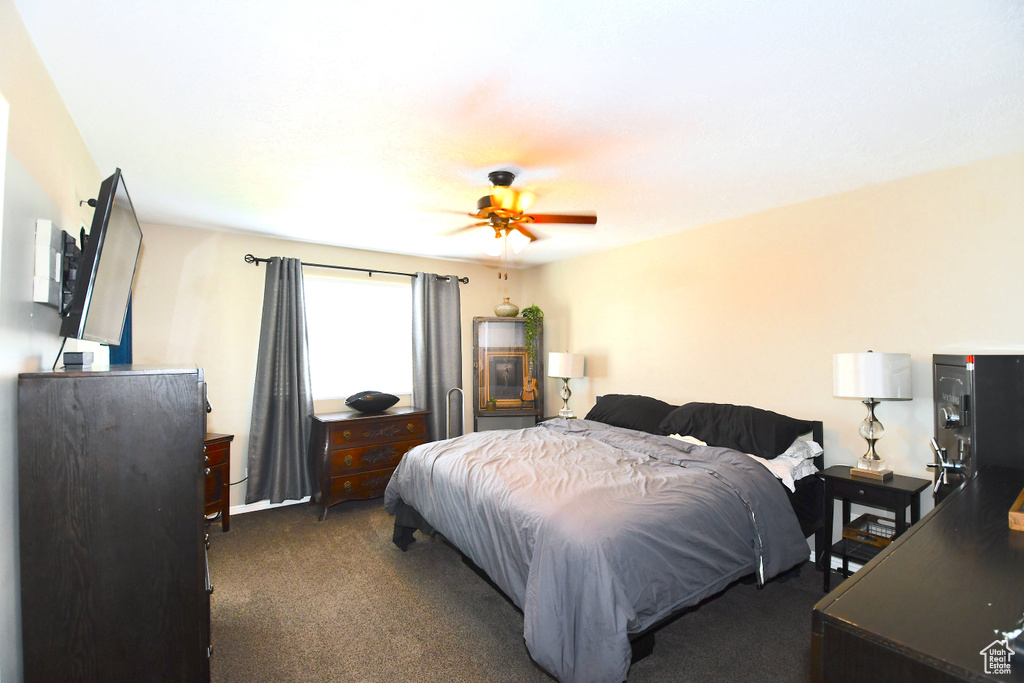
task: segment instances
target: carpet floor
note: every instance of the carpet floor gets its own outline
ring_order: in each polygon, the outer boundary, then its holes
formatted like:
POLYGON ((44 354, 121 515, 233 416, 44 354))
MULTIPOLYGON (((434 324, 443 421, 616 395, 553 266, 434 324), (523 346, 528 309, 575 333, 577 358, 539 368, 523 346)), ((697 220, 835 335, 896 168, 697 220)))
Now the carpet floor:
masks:
MULTIPOLYGON (((405 554, 391 543, 392 523, 380 500, 335 505, 324 522, 318 522, 318 507, 295 505, 234 516, 230 533, 211 524, 210 570, 214 589, 211 614, 213 683, 334 681, 369 682, 549 682, 554 680, 532 663, 524 644, 522 615, 462 562, 458 553, 439 540, 420 537, 405 554)), ((820 574, 806 564, 797 576, 761 587, 739 583, 674 621, 657 633, 654 653, 630 667, 629 683, 677 681, 800 682, 810 679, 810 626, 812 607, 822 596, 820 574)))

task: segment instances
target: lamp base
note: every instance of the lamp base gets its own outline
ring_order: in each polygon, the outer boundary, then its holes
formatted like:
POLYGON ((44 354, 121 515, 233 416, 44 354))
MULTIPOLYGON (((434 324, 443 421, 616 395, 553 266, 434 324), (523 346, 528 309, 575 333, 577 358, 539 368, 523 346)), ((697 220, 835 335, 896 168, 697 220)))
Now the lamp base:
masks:
POLYGON ((885 461, 878 459, 860 458, 855 467, 851 468, 850 473, 851 477, 867 479, 878 481, 884 481, 893 478, 893 470, 885 468, 885 461))
POLYGON ((560 392, 560 396, 563 401, 563 405, 559 412, 559 417, 570 419, 574 419, 575 415, 569 406, 569 399, 571 396, 571 391, 569 388, 569 378, 563 378, 563 386, 560 392))

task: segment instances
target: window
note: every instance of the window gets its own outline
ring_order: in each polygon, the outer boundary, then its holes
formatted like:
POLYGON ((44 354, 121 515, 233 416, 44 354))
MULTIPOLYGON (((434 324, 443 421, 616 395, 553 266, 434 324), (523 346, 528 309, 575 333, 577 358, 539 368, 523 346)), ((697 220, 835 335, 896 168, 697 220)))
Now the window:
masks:
POLYGON ((312 388, 314 400, 344 398, 360 391, 374 390, 399 395, 412 393, 412 320, 411 283, 357 280, 335 277, 304 276, 304 286, 312 388))

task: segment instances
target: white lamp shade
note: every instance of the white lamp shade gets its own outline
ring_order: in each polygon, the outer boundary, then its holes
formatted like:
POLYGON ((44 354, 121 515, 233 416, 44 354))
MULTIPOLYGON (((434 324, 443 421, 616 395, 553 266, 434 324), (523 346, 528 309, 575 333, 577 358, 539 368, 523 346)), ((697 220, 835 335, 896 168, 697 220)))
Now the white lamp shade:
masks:
POLYGON ((833 358, 833 393, 835 397, 887 400, 912 400, 911 362, 909 354, 868 352, 835 354, 833 358))
POLYGON ((531 242, 530 238, 525 235, 517 229, 512 229, 508 231, 506 239, 516 255, 521 252, 531 242))
POLYGON ((581 354, 563 353, 552 353, 548 353, 547 374, 550 377, 565 378, 580 378, 584 377, 585 362, 585 356, 581 354))
POLYGON ((478 233, 482 248, 485 253, 491 256, 497 256, 501 254, 502 246, 502 240, 496 236, 493 228, 485 225, 478 233))

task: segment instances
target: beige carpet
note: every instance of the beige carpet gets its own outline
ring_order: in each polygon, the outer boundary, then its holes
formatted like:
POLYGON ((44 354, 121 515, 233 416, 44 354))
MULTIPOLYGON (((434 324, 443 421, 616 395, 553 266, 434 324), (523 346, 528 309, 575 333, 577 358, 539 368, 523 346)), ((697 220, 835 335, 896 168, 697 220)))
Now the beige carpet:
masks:
MULTIPOLYGON (((212 680, 216 683, 315 681, 433 682, 552 681, 530 659, 522 637, 522 615, 463 564, 458 554, 439 540, 421 538, 404 554, 391 543, 392 523, 380 500, 337 504, 322 524, 317 518, 317 507, 298 505, 235 516, 228 534, 211 524, 210 570, 215 591, 212 597, 212 680)), ((659 631, 653 654, 630 668, 630 683, 673 681, 808 681, 811 606, 822 596, 820 575, 806 565, 798 578, 770 583, 762 589, 740 583, 659 631)))

